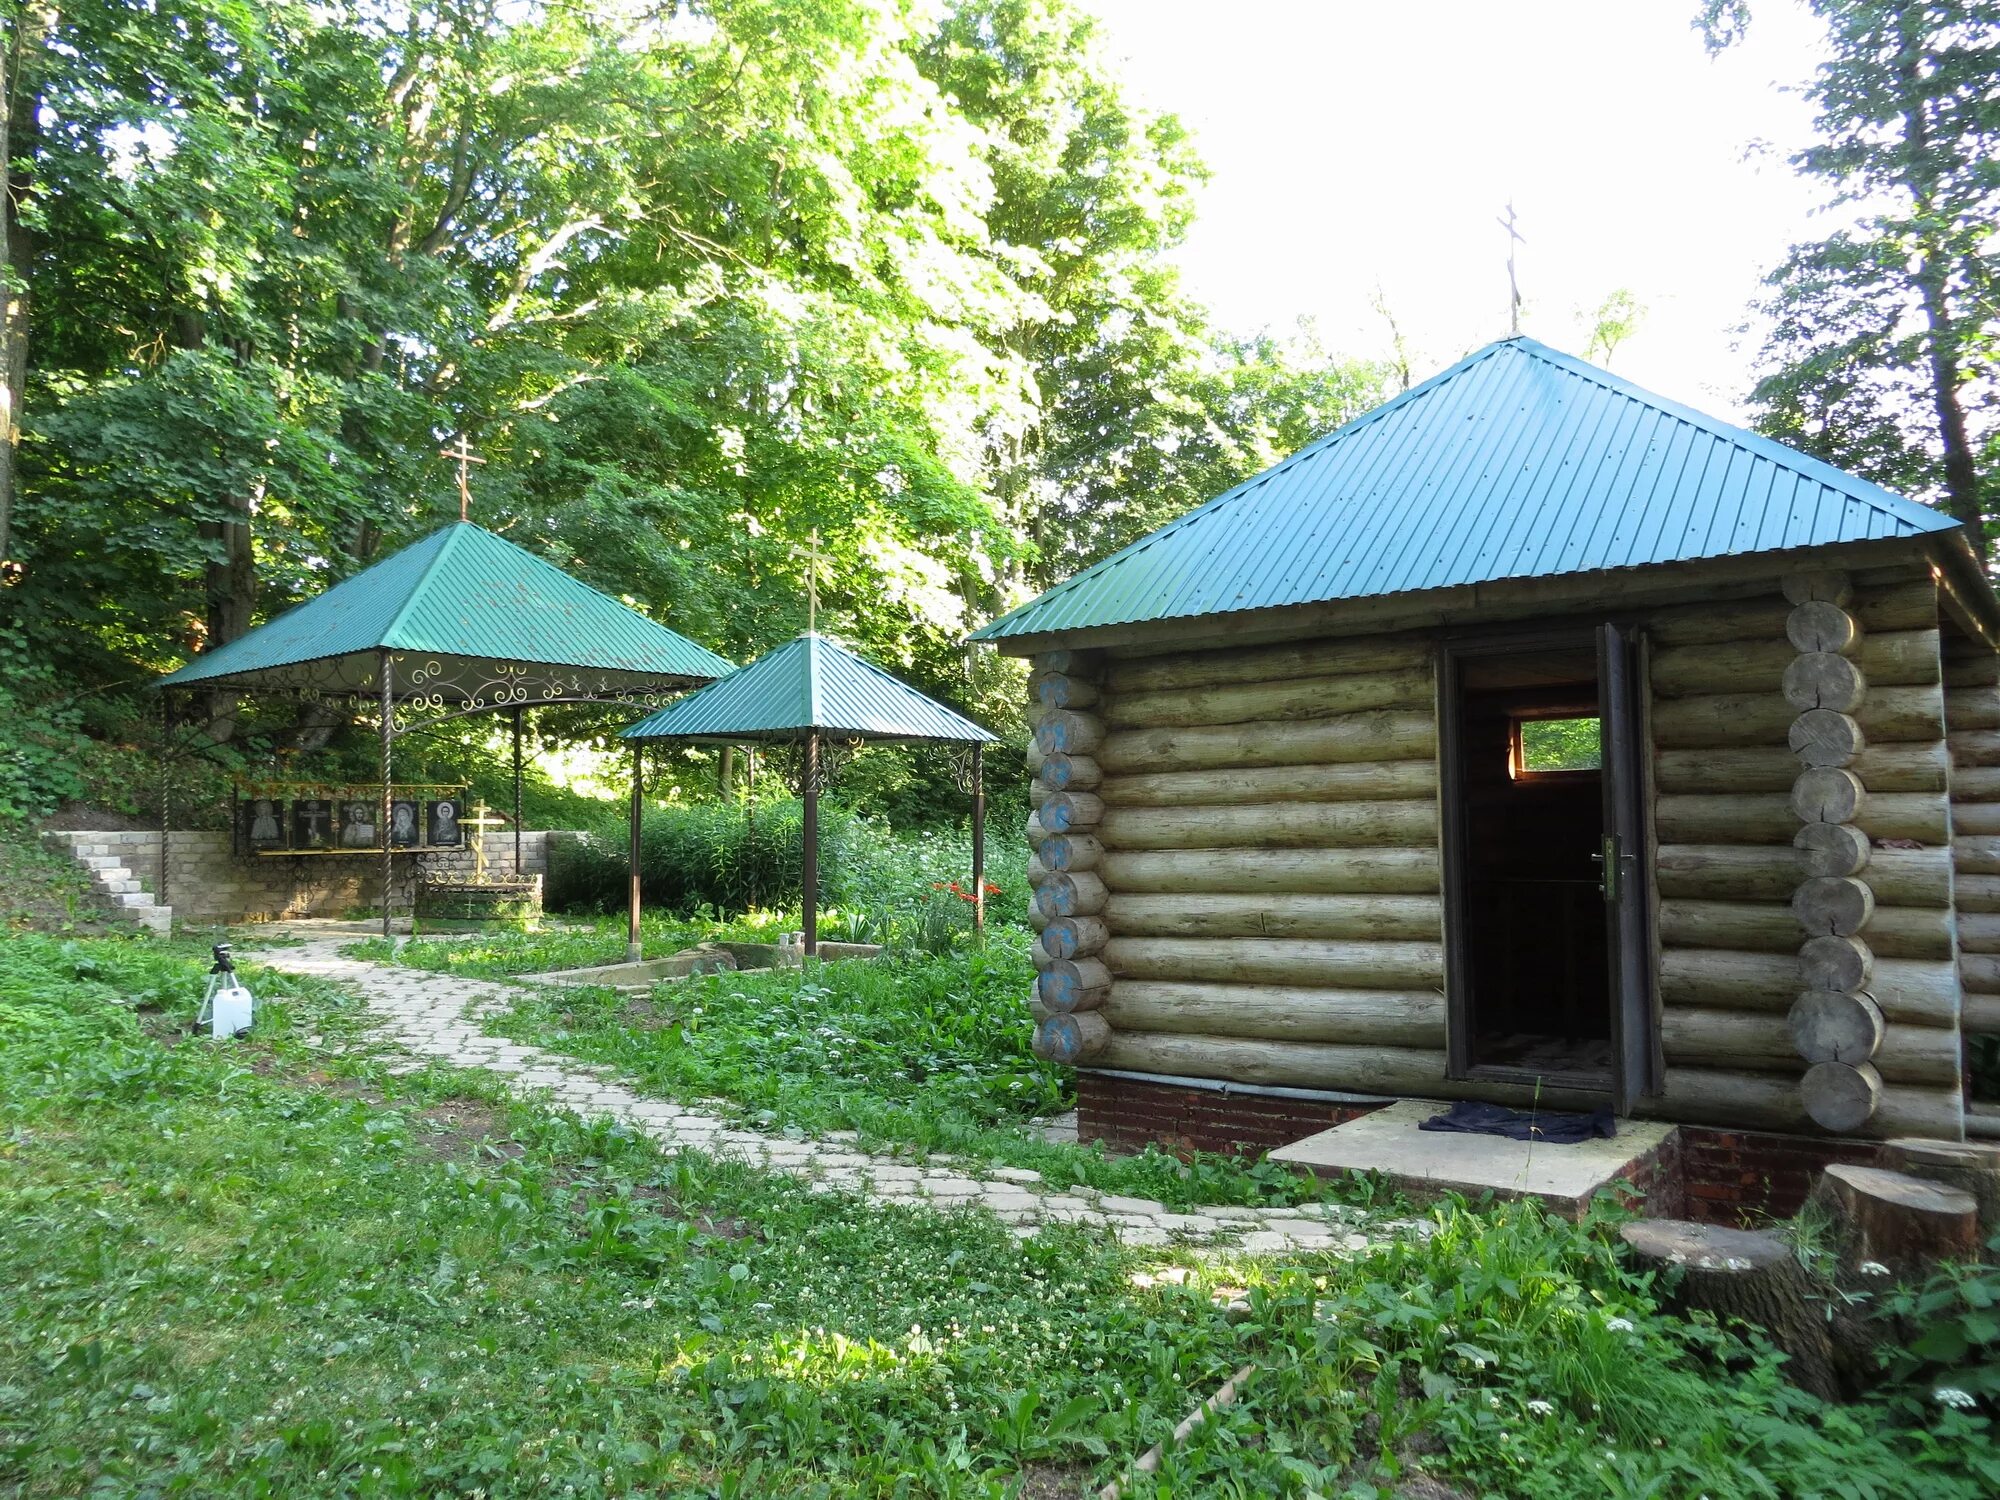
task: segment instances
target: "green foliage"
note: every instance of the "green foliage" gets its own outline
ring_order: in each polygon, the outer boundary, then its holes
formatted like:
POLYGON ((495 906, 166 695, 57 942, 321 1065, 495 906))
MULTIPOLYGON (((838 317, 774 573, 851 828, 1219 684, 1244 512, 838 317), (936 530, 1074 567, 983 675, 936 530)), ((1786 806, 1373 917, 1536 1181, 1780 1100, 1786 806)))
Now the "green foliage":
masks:
POLYGON ((1925 1412, 1906 1414, 1893 1398, 1845 1408, 1826 1405, 1783 1381, 1778 1354, 1762 1341, 1661 1312, 1649 1280, 1624 1265, 1614 1240, 1615 1216, 1601 1213, 1575 1226, 1524 1202, 1472 1210, 1452 1204, 1433 1211, 1429 1236, 1404 1240, 1307 1290, 1287 1287, 1253 1299, 1253 1317, 1272 1329, 1274 1377, 1251 1386, 1251 1400, 1179 1466, 1183 1494, 1226 1479, 1245 1486, 1268 1474, 1269 1492, 1392 1496, 1421 1468, 1498 1495, 1707 1495, 1717 1500, 1780 1496, 1969 1497, 1986 1493, 2000 1475, 2000 1448, 1988 1418, 1932 1402, 1925 1412), (1252 1456, 1230 1442, 1261 1430, 1264 1456, 1252 1456))
MULTIPOLYGON (((663 19, 644 4, 416 9, 202 0, 165 9, 119 3, 58 9, 50 46, 25 58, 42 128, 14 133, 30 326, 9 616, 43 682, 0 657, 0 684, 34 730, 0 800, 34 810, 82 797, 64 747, 119 738, 146 678, 344 578, 455 514, 441 434, 475 440, 474 518, 738 661, 779 643, 803 626, 807 541, 817 535, 820 620, 872 657, 1005 733, 1021 728, 1019 664, 961 655, 963 631, 1043 581, 1208 497, 1377 398, 1379 375, 1300 340, 1226 338, 1179 289, 1167 255, 1186 232, 1201 171, 1183 127, 1128 100, 1089 17, 1066 0, 709 0, 663 19), (72 719, 79 692, 121 710, 72 719)), ((367 756, 367 737, 329 710, 211 701, 212 729, 255 759, 367 756)), ((941 764, 873 755, 856 760, 856 800, 903 826, 961 815, 941 764)), ((430 736, 453 776, 492 765, 479 727, 430 736)))
MULTIPOLYGON (((1132 1495, 1382 1496, 1424 1492, 1420 1472, 1470 1494, 1957 1499, 1992 1494, 2000 1469, 1990 1411, 1937 1399, 1921 1353, 1882 1399, 1832 1408, 1784 1383, 1778 1355, 1756 1337, 1673 1318, 1620 1255, 1608 1214, 1573 1225, 1526 1204, 1435 1209, 1428 1230, 1371 1253, 1242 1263, 1139 1253, 1063 1228, 1021 1242, 990 1216, 862 1202, 534 1108, 474 1072, 385 1073, 354 1001, 333 987, 245 967, 263 1006, 252 1035, 229 1045, 183 1036, 205 965, 193 944, 24 937, 0 947, 0 1279, 34 1294, 0 1299, 0 1484, 24 1494, 139 1493, 1000 1495, 1038 1463, 1063 1465, 1079 1490, 1110 1480, 1239 1365, 1255 1366, 1237 1406, 1215 1414, 1132 1495)), ((1989 1347, 1987 1273, 1951 1274, 1888 1306, 1889 1321, 1955 1328, 1989 1347)))
MULTIPOLYGON (((247 1043, 159 1045, 119 999, 122 984, 166 982, 198 994, 200 967, 191 948, 28 942, 0 947, 0 1005, 24 993, 62 1025, 0 1026, 0 1276, 36 1295, 0 1299, 0 1486, 32 1495, 105 1491, 368 1495, 883 1494, 993 1496, 1024 1461, 1047 1452, 1090 1465, 1176 1420, 1185 1385, 1219 1380, 1240 1340, 1201 1284, 1132 1283, 1133 1255, 1073 1232, 1022 1244, 991 1217, 881 1207, 685 1153, 670 1158, 629 1133, 509 1105, 470 1074, 389 1078, 371 1063, 327 1059, 312 1043, 353 1039, 351 1003, 309 984, 270 1006, 247 1043)), ((277 978, 249 970, 261 998, 277 978)))
POLYGON ((1988 1264, 1972 1266, 1942 1265, 1919 1285, 1901 1285, 1877 1300, 1869 1313, 1893 1334, 1885 1351, 1887 1368, 1915 1417, 1929 1407, 1946 1406, 1954 1410, 1980 1410, 1990 1417, 2000 1413, 2000 1236, 1988 1242, 1988 1264))
MULTIPOLYGON (((2000 342, 2000 262, 1988 227, 2000 209, 2000 121, 1991 104, 2000 75, 2000 7, 1984 0, 1908 5, 1872 0, 1815 0, 1811 8, 1824 26, 1825 59, 1804 91, 1815 107, 1815 140, 1793 159, 1797 169, 1828 187, 1838 224, 1821 240, 1796 246, 1767 279, 1762 377, 1752 394, 1761 430, 1905 494, 1937 504, 1984 536, 1990 533, 1999 427, 1987 392, 2000 342)), ((1741 39, 1750 17, 1743 0, 1707 0, 1697 21, 1716 50, 1741 39)))
MULTIPOLYGON (((704 907, 733 912, 775 906, 797 911, 801 898, 803 836, 801 804, 795 799, 753 803, 705 803, 646 808, 642 821, 640 869, 646 906, 683 915, 704 907)), ((824 799, 820 807, 820 899, 824 909, 853 909, 885 936, 892 927, 921 928, 928 908, 944 906, 942 886, 970 879, 970 837, 963 831, 931 830, 902 835, 824 799)), ((627 898, 629 837, 625 830, 599 829, 583 840, 558 840, 551 848, 545 900, 551 910, 584 913, 623 909, 627 898)), ((1026 920, 1025 846, 1012 833, 989 841, 988 862, 997 877, 989 911, 997 921, 1026 920)))
POLYGON ((1583 718, 1525 720, 1520 725, 1521 770, 1531 773, 1572 770, 1586 770, 1600 767, 1602 758, 1600 721, 1594 716, 1583 718))

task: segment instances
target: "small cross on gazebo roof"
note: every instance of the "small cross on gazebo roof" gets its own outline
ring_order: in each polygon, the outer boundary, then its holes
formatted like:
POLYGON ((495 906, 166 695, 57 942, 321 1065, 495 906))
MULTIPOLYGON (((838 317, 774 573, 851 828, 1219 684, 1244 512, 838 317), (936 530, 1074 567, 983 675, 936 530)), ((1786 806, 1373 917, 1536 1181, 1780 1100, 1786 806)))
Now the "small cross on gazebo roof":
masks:
MULTIPOLYGON (((635 748, 631 838, 631 870, 639 865, 639 758, 643 744, 672 740, 725 744, 796 743, 804 745, 803 808, 803 937, 807 955, 817 952, 817 784, 822 741, 968 745, 972 755, 973 879, 976 923, 984 924, 984 826, 983 751, 997 736, 834 642, 811 630, 728 676, 670 704, 622 732, 635 748)), ((639 945, 639 892, 636 872, 631 877, 628 947, 636 958, 639 945)))

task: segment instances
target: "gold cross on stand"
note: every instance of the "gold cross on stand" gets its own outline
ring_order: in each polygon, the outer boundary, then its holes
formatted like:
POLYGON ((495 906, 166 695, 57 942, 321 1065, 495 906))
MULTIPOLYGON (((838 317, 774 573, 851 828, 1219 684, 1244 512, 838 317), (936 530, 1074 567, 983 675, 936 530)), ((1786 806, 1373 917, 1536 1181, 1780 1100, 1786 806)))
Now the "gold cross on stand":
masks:
POLYGON ((483 798, 477 802, 474 816, 461 819, 461 825, 472 831, 470 835, 475 862, 474 883, 483 884, 486 878, 486 866, 484 844, 485 830, 507 826, 510 821, 505 817, 491 812, 483 798))
POLYGON ((469 464, 483 464, 487 461, 472 452, 468 438, 461 433, 454 445, 440 450, 441 455, 457 460, 462 522, 469 519, 469 464))

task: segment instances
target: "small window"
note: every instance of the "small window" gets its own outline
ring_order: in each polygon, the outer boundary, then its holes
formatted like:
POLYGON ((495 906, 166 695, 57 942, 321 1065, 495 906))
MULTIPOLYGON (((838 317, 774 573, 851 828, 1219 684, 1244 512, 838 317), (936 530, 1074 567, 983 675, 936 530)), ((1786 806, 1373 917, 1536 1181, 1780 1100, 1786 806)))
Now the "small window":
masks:
POLYGON ((1513 726, 1509 773, 1515 779, 1599 771, 1601 764, 1600 720, 1596 716, 1516 719, 1513 726))

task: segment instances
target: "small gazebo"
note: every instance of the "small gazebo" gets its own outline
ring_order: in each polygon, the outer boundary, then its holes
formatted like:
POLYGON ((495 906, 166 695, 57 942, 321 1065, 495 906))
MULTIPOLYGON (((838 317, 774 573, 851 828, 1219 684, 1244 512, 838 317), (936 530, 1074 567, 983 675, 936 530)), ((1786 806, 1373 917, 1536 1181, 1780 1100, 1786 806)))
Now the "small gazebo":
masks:
POLYGON ((639 957, 639 875, 640 751, 644 744, 675 741, 722 745, 787 744, 803 748, 803 942, 806 955, 817 953, 818 811, 823 749, 829 744, 854 745, 864 742, 969 746, 971 755, 972 871, 976 923, 984 927, 984 832, 983 751, 998 737, 826 637, 810 631, 728 676, 670 704, 622 732, 634 745, 628 949, 634 961, 639 957))
MULTIPOLYGON (((510 714, 513 733, 514 819, 518 868, 523 713, 531 707, 599 703, 649 705, 732 672, 733 664, 491 532, 464 520, 450 524, 244 635, 199 656, 154 684, 162 690, 207 690, 341 702, 357 713, 378 716, 382 781, 379 824, 384 937, 389 935, 394 851, 389 832, 394 741, 413 729, 487 710, 510 714)), ((163 799, 161 899, 165 899, 165 808, 163 799)))

